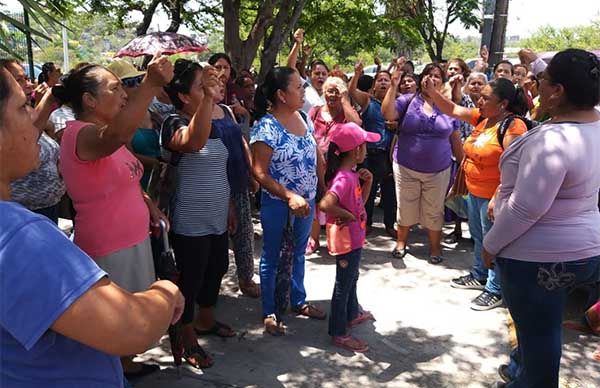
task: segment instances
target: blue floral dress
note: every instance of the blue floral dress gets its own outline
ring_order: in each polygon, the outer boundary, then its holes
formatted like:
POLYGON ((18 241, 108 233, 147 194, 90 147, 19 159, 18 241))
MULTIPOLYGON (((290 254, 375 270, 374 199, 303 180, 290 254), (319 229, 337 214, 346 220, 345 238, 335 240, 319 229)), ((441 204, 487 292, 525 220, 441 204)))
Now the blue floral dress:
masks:
MULTIPOLYGON (((252 130, 250 145, 261 141, 274 150, 269 168, 269 175, 278 183, 309 201, 315 198, 317 186, 317 176, 316 169, 317 165, 316 144, 313 125, 310 119, 306 119, 307 130, 304 136, 298 136, 291 133, 280 124, 273 115, 268 114, 257 122, 252 130)), ((263 192, 273 199, 279 200, 279 198, 266 191, 263 192)))

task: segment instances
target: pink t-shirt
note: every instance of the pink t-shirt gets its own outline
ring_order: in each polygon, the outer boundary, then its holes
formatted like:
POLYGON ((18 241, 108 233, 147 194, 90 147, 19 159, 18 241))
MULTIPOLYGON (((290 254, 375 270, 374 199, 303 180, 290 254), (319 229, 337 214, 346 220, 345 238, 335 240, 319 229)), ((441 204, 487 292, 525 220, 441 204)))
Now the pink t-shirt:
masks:
POLYGON ((339 170, 331 182, 328 191, 334 194, 338 199, 338 205, 351 213, 355 216, 356 220, 352 222, 343 224, 337 224, 335 218, 328 214, 326 227, 327 233, 328 249, 331 255, 341 255, 363 247, 366 231, 366 213, 362 196, 362 191, 359 176, 357 172, 346 170, 339 170))
POLYGON ((75 243, 85 252, 92 257, 101 257, 137 245, 149 237, 149 212, 143 198, 139 181, 143 173, 143 166, 124 145, 109 156, 93 161, 82 161, 76 154, 77 137, 80 130, 91 124, 80 121, 70 121, 65 128, 61 143, 59 168, 76 211, 75 224, 75 243))
POLYGON ((322 106, 314 106, 309 112, 309 116, 313 122, 314 129, 314 135, 319 149, 326 157, 330 142, 329 138, 331 130, 338 124, 342 124, 347 122, 343 112, 339 114, 330 121, 325 120, 322 115, 322 106))

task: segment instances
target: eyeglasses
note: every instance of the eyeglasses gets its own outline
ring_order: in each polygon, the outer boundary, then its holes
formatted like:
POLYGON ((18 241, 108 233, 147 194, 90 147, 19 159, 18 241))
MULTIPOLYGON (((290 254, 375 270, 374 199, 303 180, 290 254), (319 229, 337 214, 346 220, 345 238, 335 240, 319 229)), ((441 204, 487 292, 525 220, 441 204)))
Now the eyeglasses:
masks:
POLYGON ((134 88, 140 85, 144 77, 144 75, 138 75, 140 76, 130 77, 122 80, 122 86, 126 88, 134 88))

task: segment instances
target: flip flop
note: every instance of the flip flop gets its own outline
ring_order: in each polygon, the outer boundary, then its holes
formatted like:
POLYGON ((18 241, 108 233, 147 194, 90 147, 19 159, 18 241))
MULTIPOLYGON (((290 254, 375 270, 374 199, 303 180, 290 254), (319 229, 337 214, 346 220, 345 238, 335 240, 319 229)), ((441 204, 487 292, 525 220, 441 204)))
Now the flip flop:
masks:
POLYGON ((430 256, 428 260, 428 263, 435 265, 440 264, 444 260, 442 256, 430 256))
POLYGON ((403 259, 407 253, 407 248, 405 247, 400 249, 396 248, 392 251, 392 257, 396 259, 403 259))
POLYGON ((203 349, 200 345, 196 345, 190 349, 184 350, 183 357, 186 361, 189 364, 193 367, 199 369, 204 369, 212 367, 214 363, 214 361, 203 349), (200 356, 201 361, 198 361, 198 357, 193 356, 200 356), (192 358, 196 359, 196 362, 193 361, 192 358))
POLYGON ((315 306, 309 303, 306 303, 302 305, 294 309, 294 310, 298 315, 302 315, 311 318, 320 320, 324 320, 326 318, 327 314, 315 306))
POLYGON ((267 333, 273 336, 281 336, 285 335, 285 327, 283 322, 278 322, 275 315, 270 315, 265 317, 263 321, 265 330, 267 333))
POLYGON ((336 336, 332 337, 333 343, 334 345, 345 349, 354 352, 363 353, 369 350, 369 346, 365 343, 352 336, 347 334, 343 336, 336 336))
POLYGON ((201 330, 194 327, 194 331, 195 331, 197 335, 203 336, 210 335, 214 335, 223 338, 230 338, 235 336, 236 332, 229 326, 225 324, 215 320, 213 327, 207 330, 201 330), (223 334, 223 330, 228 331, 228 334, 223 334))
POLYGON ((356 318, 348 322, 348 327, 351 328, 357 326, 362 323, 366 321, 371 320, 375 321, 375 319, 371 312, 367 311, 361 311, 356 318))

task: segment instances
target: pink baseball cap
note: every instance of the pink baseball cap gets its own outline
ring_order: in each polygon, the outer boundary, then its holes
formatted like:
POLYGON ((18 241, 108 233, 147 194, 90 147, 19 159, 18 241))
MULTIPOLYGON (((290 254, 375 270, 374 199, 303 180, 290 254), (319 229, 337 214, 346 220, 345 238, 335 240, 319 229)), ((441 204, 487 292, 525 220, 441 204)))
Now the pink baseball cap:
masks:
POLYGON ((366 131, 352 121, 344 124, 338 124, 330 135, 330 142, 335 143, 337 146, 340 153, 349 151, 357 147, 366 142, 377 142, 381 140, 381 135, 376 133, 366 131))

